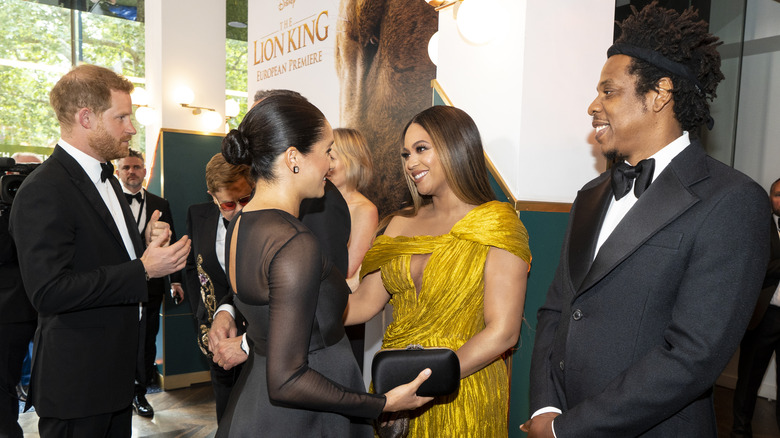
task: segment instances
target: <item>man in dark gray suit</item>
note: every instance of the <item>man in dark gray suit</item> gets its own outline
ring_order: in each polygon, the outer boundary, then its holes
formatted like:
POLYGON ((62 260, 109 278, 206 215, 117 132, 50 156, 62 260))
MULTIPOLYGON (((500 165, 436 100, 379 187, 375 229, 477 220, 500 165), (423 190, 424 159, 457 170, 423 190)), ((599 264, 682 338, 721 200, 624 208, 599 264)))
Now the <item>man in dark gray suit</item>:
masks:
POLYGON ((753 311, 767 264, 770 249, 766 237, 770 211, 764 190, 745 175, 707 156, 695 135, 701 124, 711 125, 707 104, 722 77, 716 39, 691 9, 682 14, 661 8, 654 2, 621 23, 621 35, 610 49, 597 86, 597 96, 588 109, 603 153, 618 160, 616 166, 582 187, 573 204, 556 275, 540 310, 531 367, 531 418, 523 427, 531 437, 713 437, 717 437, 712 395, 713 384, 735 351, 753 311))
POLYGON ((38 315, 28 404, 34 404, 39 417, 40 437, 131 437, 131 402, 142 334, 140 303, 148 300, 147 280, 164 276, 183 269, 190 244, 187 237, 169 245, 170 230, 155 211, 148 228, 145 250, 130 209, 109 161, 127 155, 130 139, 136 132, 131 122, 132 108, 130 97, 133 84, 107 68, 81 64, 62 77, 50 92, 50 100, 60 124, 61 137, 51 156, 24 180, 14 200, 10 221, 10 231, 15 242, 25 290, 38 315))

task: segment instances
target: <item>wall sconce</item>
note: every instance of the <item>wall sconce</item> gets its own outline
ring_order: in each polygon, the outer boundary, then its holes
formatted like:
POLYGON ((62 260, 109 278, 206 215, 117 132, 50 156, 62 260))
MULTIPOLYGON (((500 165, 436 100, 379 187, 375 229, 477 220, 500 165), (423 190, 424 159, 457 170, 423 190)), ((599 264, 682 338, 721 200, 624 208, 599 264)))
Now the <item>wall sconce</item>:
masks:
POLYGON ((430 59, 434 65, 438 65, 438 55, 439 37, 439 33, 437 30, 431 37, 429 41, 427 49, 428 53, 430 59))
POLYGON ((193 115, 199 115, 200 125, 207 130, 212 131, 218 128, 224 123, 224 119, 215 109, 211 108, 194 105, 191 104, 194 100, 194 93, 188 86, 181 86, 174 90, 174 99, 181 107, 191 109, 193 115))
POLYGON ((135 113, 135 117, 138 122, 143 125, 147 126, 155 122, 157 118, 157 113, 154 109, 147 106, 138 106, 135 113))
POLYGON ((436 12, 446 8, 454 5, 460 1, 464 1, 462 0, 426 0, 427 3, 435 8, 436 12))
POLYGON ((239 114, 240 110, 240 105, 236 100, 232 99, 227 99, 225 103, 225 108, 226 122, 235 117, 239 114))
POLYGON ((142 106, 147 106, 148 104, 149 97, 147 92, 144 88, 140 87, 135 87, 132 92, 130 96, 131 96, 131 100, 133 105, 142 106))
POLYGON ((496 36, 505 26, 505 14, 501 13, 505 9, 501 3, 501 0, 472 0, 466 1, 464 0, 457 11, 457 27, 463 38, 475 45, 480 45, 485 44, 493 40, 496 36))
POLYGON ((216 112, 216 109, 206 107, 191 105, 194 100, 194 93, 189 87, 185 86, 181 86, 174 91, 174 100, 182 106, 182 107, 192 109, 192 114, 195 115, 201 114, 203 110, 212 112, 216 112))
POLYGON ((201 125, 205 128, 210 131, 214 131, 219 128, 224 124, 224 120, 222 116, 218 112, 211 110, 205 112, 200 116, 201 120, 201 125))
MULTIPOLYGON (((505 16, 502 12, 505 8, 501 0, 425 0, 438 11, 457 5, 456 16, 457 27, 462 37, 472 44, 481 45, 492 41, 505 25, 505 16)), ((430 42, 429 44, 429 57, 430 55, 430 42)))
POLYGON ((192 104, 194 100, 194 92, 189 87, 185 86, 180 86, 174 90, 173 96, 175 102, 183 106, 192 104))
POLYGON ((148 106, 149 97, 147 91, 141 87, 135 87, 131 95, 132 105, 137 107, 135 114, 136 120, 142 125, 147 126, 155 122, 157 118, 157 114, 156 110, 148 106))

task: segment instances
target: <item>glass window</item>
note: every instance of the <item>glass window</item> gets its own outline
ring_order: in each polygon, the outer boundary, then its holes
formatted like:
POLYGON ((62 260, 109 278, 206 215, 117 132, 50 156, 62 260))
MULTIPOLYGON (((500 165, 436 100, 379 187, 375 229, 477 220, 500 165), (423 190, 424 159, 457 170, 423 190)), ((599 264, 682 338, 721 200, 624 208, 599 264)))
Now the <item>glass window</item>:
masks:
MULTIPOLYGON (((0 0, 0 109, 0 156, 9 156, 15 152, 23 151, 49 155, 59 136, 59 125, 49 103, 49 92, 58 79, 74 65, 83 62, 104 66, 124 75, 137 86, 144 84, 144 30, 143 23, 115 17, 115 13, 100 15, 30 1, 0 0)), ((132 146, 145 151, 143 126, 134 121, 139 132, 134 138, 132 146)))

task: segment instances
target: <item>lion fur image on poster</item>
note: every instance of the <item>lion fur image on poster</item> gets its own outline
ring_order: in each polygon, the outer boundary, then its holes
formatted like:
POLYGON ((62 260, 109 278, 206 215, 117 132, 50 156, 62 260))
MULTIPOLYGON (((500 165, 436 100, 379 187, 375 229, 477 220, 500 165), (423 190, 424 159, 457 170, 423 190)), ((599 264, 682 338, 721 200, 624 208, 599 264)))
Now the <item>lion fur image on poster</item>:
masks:
POLYGON ((374 176, 371 184, 364 194, 378 207, 380 218, 400 208, 409 197, 400 160, 401 135, 404 125, 415 115, 432 104, 431 80, 435 78, 436 68, 429 58, 427 50, 428 42, 438 27, 438 13, 423 0, 340 0, 339 31, 336 37, 335 59, 340 85, 340 111, 341 127, 357 129, 363 134, 372 152, 374 167, 374 176))

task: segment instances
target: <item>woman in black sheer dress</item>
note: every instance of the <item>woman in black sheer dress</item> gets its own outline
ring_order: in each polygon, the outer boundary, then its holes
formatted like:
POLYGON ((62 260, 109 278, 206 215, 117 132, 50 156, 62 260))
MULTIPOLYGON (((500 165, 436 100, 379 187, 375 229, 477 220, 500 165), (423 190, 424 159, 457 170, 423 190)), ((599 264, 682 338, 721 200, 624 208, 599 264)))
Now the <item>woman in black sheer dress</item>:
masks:
POLYGON ((249 111, 238 128, 229 132, 223 142, 223 155, 230 164, 249 164, 257 181, 255 195, 229 227, 226 267, 234 295, 234 303, 247 320, 247 337, 250 348, 249 358, 233 391, 217 432, 216 437, 268 436, 273 437, 333 437, 372 436, 370 421, 382 413, 417 408, 432 399, 414 395, 428 374, 427 370, 412 382, 380 395, 366 393, 359 370, 344 332, 342 317, 350 292, 342 276, 321 252, 317 239, 297 218, 301 199, 324 196, 325 176, 329 169, 329 152, 333 139, 331 127, 320 111, 304 99, 291 96, 270 96, 249 111))

